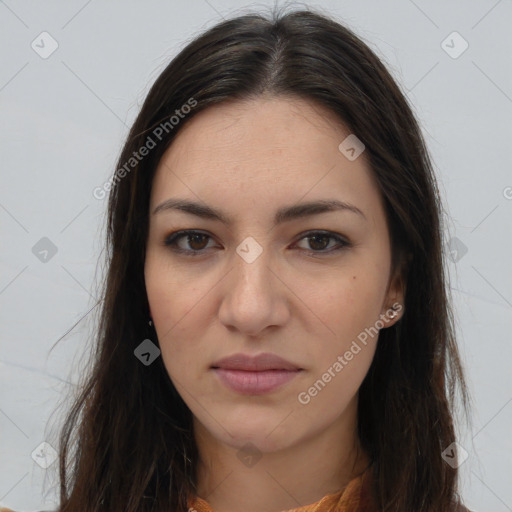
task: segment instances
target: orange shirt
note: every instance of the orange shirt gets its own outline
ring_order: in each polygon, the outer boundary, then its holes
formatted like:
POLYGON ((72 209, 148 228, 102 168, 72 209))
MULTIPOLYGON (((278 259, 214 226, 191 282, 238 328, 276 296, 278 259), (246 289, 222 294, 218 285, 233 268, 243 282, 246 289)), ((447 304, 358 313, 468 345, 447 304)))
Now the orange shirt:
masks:
MULTIPOLYGON (((372 477, 371 466, 359 476, 351 480, 344 489, 336 493, 327 495, 315 503, 281 512, 376 512, 375 502, 372 498, 371 487, 372 477)), ((194 497, 188 500, 189 512, 215 512, 206 501, 198 497, 194 497)), ((460 503, 458 503, 453 510, 455 512, 472 512, 460 503)), ((14 512, 11 509, 0 507, 0 512, 14 512)))
MULTIPOLYGON (((368 468, 363 474, 351 480, 343 490, 333 494, 328 494, 315 503, 281 512, 374 512, 375 508, 374 503, 371 497, 371 468, 368 468)), ((215 512, 206 501, 199 497, 194 497, 190 499, 188 504, 189 512, 215 512)))

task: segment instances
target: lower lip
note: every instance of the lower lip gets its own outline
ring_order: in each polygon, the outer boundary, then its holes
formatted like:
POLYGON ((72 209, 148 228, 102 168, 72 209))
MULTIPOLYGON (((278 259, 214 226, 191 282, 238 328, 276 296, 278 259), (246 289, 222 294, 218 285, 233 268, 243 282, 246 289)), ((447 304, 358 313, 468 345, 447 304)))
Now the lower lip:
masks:
POLYGON ((241 394, 256 395, 268 393, 278 388, 293 379, 301 370, 290 371, 286 370, 251 371, 233 370, 229 370, 221 368, 214 368, 213 370, 219 377, 224 384, 233 390, 241 394))

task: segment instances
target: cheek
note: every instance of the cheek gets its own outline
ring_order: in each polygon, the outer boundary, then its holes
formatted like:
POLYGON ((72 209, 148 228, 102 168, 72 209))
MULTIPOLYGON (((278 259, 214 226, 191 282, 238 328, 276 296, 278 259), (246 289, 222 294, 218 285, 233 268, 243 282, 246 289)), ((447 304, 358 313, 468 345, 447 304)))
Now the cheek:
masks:
POLYGON ((203 287, 198 286, 193 278, 188 278, 178 269, 174 268, 166 262, 164 257, 157 255, 155 251, 148 251, 145 267, 145 282, 148 299, 155 325, 162 336, 161 341, 164 341, 178 330, 183 329, 187 322, 190 313, 197 307, 205 293, 203 287))
POLYGON ((320 312, 321 317, 334 333, 329 337, 346 341, 350 338, 356 336, 360 331, 373 324, 378 318, 383 290, 385 283, 381 281, 376 273, 362 270, 356 271, 355 270, 337 279, 333 279, 323 288, 322 293, 314 296, 316 310, 320 312))
MULTIPOLYGON (((322 336, 321 343, 311 347, 310 360, 315 362, 312 372, 312 381, 307 385, 315 387, 303 389, 307 397, 311 397, 311 411, 321 411, 321 404, 337 403, 339 407, 345 407, 357 392, 368 371, 374 356, 377 344, 379 331, 375 328, 380 312, 381 288, 386 284, 381 282, 375 272, 355 271, 330 284, 322 302, 319 299, 315 307, 322 312, 322 318, 330 330, 324 329, 326 334, 322 336), (319 398, 312 399, 316 392, 319 398)), ((336 416, 336 410, 331 413, 336 416)))
POLYGON ((168 373, 175 381, 176 388, 180 388, 179 382, 185 383, 198 379, 201 375, 201 368, 199 364, 201 354, 199 345, 202 338, 201 334, 208 328, 208 319, 215 313, 209 309, 208 292, 214 287, 215 282, 208 279, 199 279, 171 266, 163 259, 154 254, 148 254, 146 261, 145 272, 146 289, 148 298, 161 352, 162 359, 168 373))
POLYGON ((310 377, 302 388, 299 403, 309 402, 303 411, 313 418, 318 414, 324 415, 324 421, 332 421, 345 409, 356 394, 370 367, 375 353, 378 333, 374 326, 379 314, 380 284, 375 282, 375 275, 352 273, 330 284, 321 298, 316 296, 315 308, 322 312, 320 316, 329 330, 324 329, 326 334, 320 337, 317 343, 309 348, 310 352, 308 360, 314 361, 310 377))

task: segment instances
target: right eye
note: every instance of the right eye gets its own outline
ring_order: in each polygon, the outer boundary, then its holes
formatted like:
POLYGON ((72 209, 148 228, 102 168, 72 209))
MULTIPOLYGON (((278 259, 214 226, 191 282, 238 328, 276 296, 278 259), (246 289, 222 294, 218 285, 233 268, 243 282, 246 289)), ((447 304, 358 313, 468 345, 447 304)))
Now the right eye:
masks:
POLYGON ((184 230, 169 234, 164 241, 164 245, 169 247, 175 252, 192 256, 202 255, 206 249, 205 240, 211 239, 211 236, 199 231, 189 230, 184 230), (185 238, 185 243, 189 248, 180 246, 179 242, 185 238))

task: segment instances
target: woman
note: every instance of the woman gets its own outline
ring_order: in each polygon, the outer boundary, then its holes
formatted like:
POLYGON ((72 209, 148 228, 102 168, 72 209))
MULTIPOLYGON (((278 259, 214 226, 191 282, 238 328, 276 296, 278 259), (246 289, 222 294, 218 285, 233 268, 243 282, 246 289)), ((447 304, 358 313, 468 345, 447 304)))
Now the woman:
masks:
POLYGON ((453 409, 457 386, 467 412, 468 396, 455 339, 445 277, 439 195, 420 129, 406 100, 378 57, 349 29, 313 11, 296 11, 269 18, 254 13, 222 22, 188 44, 157 78, 130 132, 112 182, 94 194, 110 191, 108 227, 108 270, 94 365, 63 428, 60 455, 61 511, 245 511, 445 512, 465 509, 459 501, 453 409))

